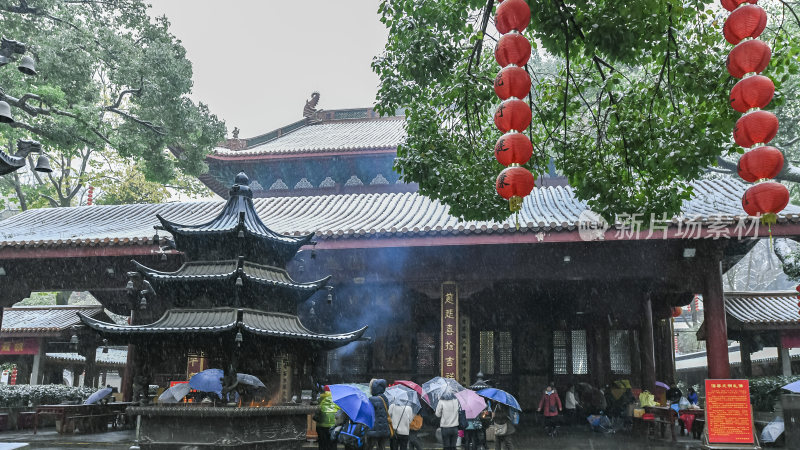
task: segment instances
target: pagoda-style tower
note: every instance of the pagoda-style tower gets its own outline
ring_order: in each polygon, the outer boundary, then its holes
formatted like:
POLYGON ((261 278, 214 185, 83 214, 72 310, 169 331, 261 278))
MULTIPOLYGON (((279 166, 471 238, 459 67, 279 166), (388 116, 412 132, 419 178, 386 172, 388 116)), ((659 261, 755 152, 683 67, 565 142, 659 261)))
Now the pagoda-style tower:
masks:
MULTIPOLYGON (((314 236, 290 237, 273 232, 261 221, 254 208, 248 177, 242 172, 236 177, 226 205, 215 219, 199 225, 180 225, 159 216, 160 228, 172 234, 175 248, 185 253, 186 262, 175 272, 164 272, 152 269, 134 261, 135 270, 129 273, 128 289, 139 325, 117 325, 82 316, 82 322, 112 344, 133 344, 137 346, 136 369, 139 376, 147 378, 158 374, 178 380, 186 378, 186 359, 190 353, 204 355, 206 366, 258 375, 285 400, 299 389, 289 378, 300 379, 305 371, 310 372, 317 351, 337 348, 361 338, 367 327, 348 333, 332 335, 316 333, 306 328, 297 316, 297 306, 325 287, 329 278, 305 283, 294 282, 285 269, 287 263, 314 236), (140 324, 148 316, 153 323, 140 324)), ((153 382, 169 381, 156 378, 153 382)))

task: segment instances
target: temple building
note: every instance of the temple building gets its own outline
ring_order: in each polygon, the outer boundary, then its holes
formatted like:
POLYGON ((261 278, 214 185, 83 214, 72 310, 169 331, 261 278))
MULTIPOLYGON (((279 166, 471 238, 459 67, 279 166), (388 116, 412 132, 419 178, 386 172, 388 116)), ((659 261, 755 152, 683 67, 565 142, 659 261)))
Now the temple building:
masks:
POLYGON ((130 302, 126 309, 132 312, 132 324, 119 325, 78 313, 82 322, 94 332, 84 333, 83 339, 93 340, 95 333, 108 343, 130 345, 135 354, 131 359, 134 376, 163 385, 188 377, 187 360, 193 355, 208 362, 201 364, 222 369, 235 380, 237 371, 261 377, 272 390, 275 401, 288 402, 297 387, 311 388, 311 384, 301 385, 303 375, 310 375, 320 350, 329 350, 344 346, 359 339, 367 329, 335 334, 316 333, 306 328, 297 316, 298 305, 325 287, 330 277, 303 283, 295 282, 284 268, 302 246, 310 244, 314 234, 295 237, 276 234, 264 224, 254 210, 249 178, 241 172, 236 177, 224 208, 211 220, 202 224, 185 225, 156 216, 162 224, 156 228, 169 232, 172 237, 166 246, 185 255, 186 261, 175 271, 160 271, 134 261, 126 288, 130 302))
MULTIPOLYGON (((726 378, 730 374, 722 274, 750 250, 760 237, 800 237, 800 208, 789 206, 770 229, 744 215, 740 202, 747 185, 730 177, 719 176, 694 182, 692 198, 684 202, 682 213, 650 229, 637 226, 636 216, 603 222, 558 176, 543 177, 524 202, 517 231, 513 219, 501 222, 464 221, 449 214, 449 207, 418 193, 416 185, 402 182, 392 167, 397 148, 405 138, 403 116, 380 117, 371 109, 316 111, 311 107, 302 120, 253 138, 228 140, 208 156, 209 172, 200 179, 219 195, 237 201, 230 183, 240 171, 249 175, 254 213, 244 218, 230 213, 231 202, 213 201, 30 210, 0 222, 0 283, 0 305, 8 307, 34 291, 87 290, 112 312, 137 317, 141 306, 130 301, 125 272, 136 272, 158 293, 177 289, 168 285, 197 277, 233 295, 238 276, 253 299, 284 288, 282 276, 297 280, 292 289, 305 286, 317 292, 271 308, 294 307, 308 334, 337 335, 369 326, 361 339, 314 361, 313 377, 326 382, 365 381, 372 377, 421 381, 443 374, 470 385, 478 372, 516 395, 524 409, 533 408, 541 390, 551 380, 560 388, 582 381, 598 386, 626 378, 637 388, 653 389, 655 381, 674 381, 673 308, 689 304, 698 293, 704 298, 709 377, 726 378), (259 218, 277 233, 273 239, 300 251, 293 260, 258 261, 262 249, 237 247, 239 233, 263 233, 248 223, 259 218), (202 249, 178 223, 195 225, 194 230, 226 228, 229 234, 210 247, 216 266, 196 263, 202 249), (287 274, 263 273, 261 267, 288 261, 287 274), (270 286, 250 284, 253 279, 272 279, 270 286), (233 249, 247 253, 242 261, 233 249), (317 279, 334 289, 321 289, 317 279)), ((191 304, 158 305, 145 295, 151 328, 168 327, 183 320, 174 315, 191 304), (174 308, 160 319, 164 308, 174 308)), ((247 318, 230 316, 216 318, 213 325, 248 331, 247 318)), ((130 332, 107 328, 87 319, 86 323, 111 338, 130 332)), ((196 307, 219 308, 209 296, 196 307)), ((190 298, 205 298, 195 290, 190 298)))

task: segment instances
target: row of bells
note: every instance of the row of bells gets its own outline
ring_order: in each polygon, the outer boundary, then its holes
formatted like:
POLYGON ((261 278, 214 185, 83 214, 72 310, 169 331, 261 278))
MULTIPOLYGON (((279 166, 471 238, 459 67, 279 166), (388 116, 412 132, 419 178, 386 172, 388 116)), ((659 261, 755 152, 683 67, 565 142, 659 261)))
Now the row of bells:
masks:
MULTIPOLYGON (((25 54, 21 59, 18 68, 19 71, 28 76, 33 76, 37 74, 35 67, 35 62, 33 58, 25 54)), ((0 101, 0 123, 13 123, 14 120, 11 114, 10 105, 4 101, 0 101)), ((3 67, 12 61, 10 57, 0 55, 0 67, 3 67)))
MULTIPOLYGON (((18 68, 19 71, 26 75, 31 76, 37 75, 34 58, 24 54, 21 59, 18 68)), ((0 123, 14 123, 10 105, 4 101, 0 101, 0 123)), ((39 172, 48 173, 52 172, 48 158, 43 154, 38 157, 34 170, 39 172)), ((11 58, 0 55, 0 68, 11 62, 11 58)), ((20 152, 22 149, 23 141, 19 141, 18 145, 20 152)))

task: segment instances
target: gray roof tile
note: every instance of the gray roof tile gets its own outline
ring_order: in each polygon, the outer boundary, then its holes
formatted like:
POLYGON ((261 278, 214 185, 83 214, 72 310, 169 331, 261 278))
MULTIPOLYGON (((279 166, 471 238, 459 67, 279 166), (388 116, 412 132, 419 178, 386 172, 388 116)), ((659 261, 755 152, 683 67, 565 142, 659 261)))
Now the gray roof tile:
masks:
POLYGON ((796 290, 786 292, 725 292, 725 302, 727 314, 746 325, 800 325, 800 315, 798 315, 797 294, 796 290))
POLYGON ((100 316, 103 312, 103 306, 74 306, 49 305, 45 306, 3 308, 2 327, 0 332, 4 336, 35 335, 45 333, 61 332, 81 323, 77 313, 82 313, 90 317, 100 316))
POLYGON ((394 149, 404 140, 406 135, 404 127, 406 121, 401 116, 392 118, 363 120, 350 120, 316 124, 305 126, 270 141, 242 150, 230 150, 226 148, 219 147, 214 150, 214 155, 229 157, 236 156, 273 155, 299 153, 310 153, 328 151, 344 151, 394 149))
MULTIPOLYGON (((482 230, 489 232, 516 232, 513 216, 502 222, 466 222, 449 215, 449 207, 418 193, 381 193, 294 197, 257 198, 253 200, 259 217, 275 232, 296 236, 314 233, 321 239, 465 234, 482 230)), ((153 226, 158 224, 156 213, 171 221, 192 224, 207 222, 220 212, 226 202, 187 202, 177 203, 33 209, 0 222, 0 247, 87 245, 124 245, 152 243, 153 226)), ((521 227, 518 233, 575 230, 581 213, 587 210, 586 203, 577 199, 571 186, 537 187, 524 201, 519 220, 521 227)), ((741 206, 741 197, 748 185, 730 176, 694 182, 694 197, 684 203, 683 215, 673 221, 722 216, 729 219, 744 216, 741 206)), ((800 208, 790 205, 781 213, 780 221, 800 222, 800 208)))

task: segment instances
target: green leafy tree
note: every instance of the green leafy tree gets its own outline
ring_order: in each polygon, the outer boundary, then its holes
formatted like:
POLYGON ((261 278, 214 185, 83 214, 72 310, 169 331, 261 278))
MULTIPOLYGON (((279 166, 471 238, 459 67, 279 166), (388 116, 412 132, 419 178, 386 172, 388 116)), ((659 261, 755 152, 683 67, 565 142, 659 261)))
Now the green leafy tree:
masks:
MULTIPOLYGON (((727 14, 712 0, 555 1, 529 2, 532 13, 531 25, 524 33, 534 44, 534 54, 527 68, 534 82, 529 99, 534 119, 528 131, 534 144, 534 157, 526 166, 536 175, 544 174, 550 161, 566 176, 577 195, 608 220, 618 214, 675 214, 692 192, 690 183, 705 173, 707 167, 734 160, 741 150, 734 145, 731 132, 738 114, 728 106, 728 93, 736 81, 726 73, 724 61, 730 47, 722 38, 722 25, 727 14)), ((406 108, 408 139, 399 149, 395 167, 406 181, 419 183, 421 192, 449 204, 451 213, 469 220, 503 219, 509 215, 506 203, 494 192, 494 180, 503 167, 493 159, 492 150, 499 135, 491 120, 498 101, 491 84, 499 69, 492 55, 499 34, 491 27, 495 6, 494 0, 383 0, 378 11, 390 34, 385 50, 372 64, 381 81, 376 106, 384 113, 406 108)), ((782 2, 771 9, 771 23, 763 38, 772 46, 773 60, 765 74, 774 80, 779 93, 790 83, 789 77, 798 70, 798 43, 785 23, 796 20, 793 2, 782 2)), ((769 108, 785 106, 787 97, 779 94, 769 108)))
POLYGON ((169 23, 165 17, 151 18, 147 13, 147 5, 139 0, 77 1, 67 0, 0 0, 0 27, 4 36, 27 43, 28 53, 36 59, 38 76, 28 78, 9 65, 0 70, 0 99, 10 103, 16 122, 0 127, 0 142, 11 144, 21 137, 41 140, 55 171, 48 175, 16 172, 3 177, 0 187, 15 193, 22 208, 45 206, 71 206, 83 194, 90 178, 98 176, 97 162, 112 155, 142 171, 147 181, 164 184, 175 183, 179 174, 198 175, 205 170, 204 157, 225 135, 225 125, 202 104, 195 104, 188 98, 192 85, 192 67, 180 42, 169 31, 169 23))

